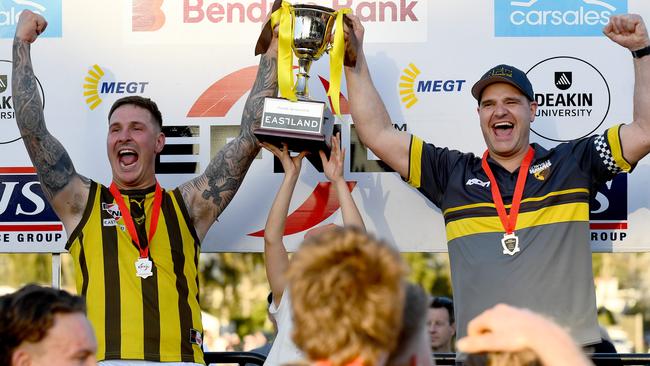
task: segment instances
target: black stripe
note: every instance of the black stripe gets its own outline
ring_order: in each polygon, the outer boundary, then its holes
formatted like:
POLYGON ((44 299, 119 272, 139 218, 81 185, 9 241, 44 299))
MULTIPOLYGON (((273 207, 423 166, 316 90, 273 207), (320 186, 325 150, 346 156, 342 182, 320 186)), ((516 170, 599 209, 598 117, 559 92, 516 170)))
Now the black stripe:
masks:
MULTIPOLYGON (((585 192, 576 192, 559 195, 546 197, 544 200, 539 201, 525 202, 520 205, 520 213, 533 212, 547 207, 565 204, 581 202, 589 202, 589 195, 585 192)), ((496 216, 497 214, 495 207, 473 207, 445 214, 445 224, 455 221, 468 218, 489 217, 496 216)))
MULTIPOLYGON (((412 152, 414 136, 412 134, 410 140, 409 144, 408 157, 409 155, 408 164, 407 175, 406 180, 409 181, 411 180, 411 166, 412 152)), ((421 161, 417 163, 421 164, 421 161)))
POLYGON ((91 180, 90 185, 88 199, 81 220, 73 230, 72 234, 69 236, 66 244, 65 249, 68 250, 74 241, 81 233, 88 220, 94 206, 94 202, 97 189, 97 183, 91 180))
MULTIPOLYGON (((151 252, 149 252, 149 258, 153 263, 152 271, 153 275, 145 279, 141 278, 142 298, 143 324, 144 328, 143 335, 144 358, 149 361, 160 362, 160 316, 157 269, 151 252)), ((145 195, 139 195, 133 196, 129 195, 130 209, 131 214, 134 220, 139 240, 142 247, 146 249, 149 245, 148 240, 148 235, 146 231, 146 224, 144 208, 145 195), (134 203, 134 201, 143 202, 140 204, 134 203), (142 219, 138 225, 138 218, 142 219)))
POLYGON ((85 256, 84 245, 84 236, 82 231, 79 235, 80 252, 79 253, 79 263, 82 277, 82 281, 81 296, 86 298, 87 294, 88 284, 89 280, 88 279, 88 269, 86 260, 85 256))
MULTIPOLYGON (((121 358, 121 319, 120 276, 119 272, 117 226, 103 226, 103 219, 112 219, 113 217, 105 210, 100 209, 101 213, 102 222, 101 226, 103 251, 104 269, 105 313, 105 333, 106 349, 105 353, 107 358, 121 358)), ((108 189, 102 186, 100 202, 113 202, 113 197, 108 189)))
POLYGON ((189 292, 187 279, 183 271, 185 260, 182 237, 179 225, 179 221, 171 197, 165 193, 162 209, 168 231, 174 272, 176 277, 176 286, 178 293, 178 304, 180 323, 181 347, 181 360, 185 362, 195 362, 193 352, 192 345, 190 342, 190 331, 193 327, 192 316, 192 311, 187 301, 189 292))
POLYGON ((163 149, 160 154, 163 155, 198 155, 198 149, 195 149, 195 147, 198 147, 198 144, 168 144, 163 147, 163 149))
POLYGON ((150 253, 150 258, 153 263, 153 276, 141 280, 142 287, 143 311, 144 337, 144 349, 145 359, 149 361, 155 361, 160 362, 160 315, 158 291, 158 281, 157 270, 154 260, 150 253))
POLYGON ((193 221, 190 216, 179 188, 175 188, 172 192, 175 198, 178 203, 181 213, 195 242, 195 248, 197 252, 199 251, 200 241, 195 229, 193 221))

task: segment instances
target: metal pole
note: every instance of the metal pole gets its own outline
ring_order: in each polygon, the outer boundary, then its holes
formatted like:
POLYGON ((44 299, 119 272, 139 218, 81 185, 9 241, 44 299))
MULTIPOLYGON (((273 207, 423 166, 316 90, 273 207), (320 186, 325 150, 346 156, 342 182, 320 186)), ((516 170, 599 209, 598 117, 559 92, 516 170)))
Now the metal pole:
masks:
POLYGON ((52 253, 52 287, 58 289, 62 288, 61 287, 61 254, 59 253, 52 253))

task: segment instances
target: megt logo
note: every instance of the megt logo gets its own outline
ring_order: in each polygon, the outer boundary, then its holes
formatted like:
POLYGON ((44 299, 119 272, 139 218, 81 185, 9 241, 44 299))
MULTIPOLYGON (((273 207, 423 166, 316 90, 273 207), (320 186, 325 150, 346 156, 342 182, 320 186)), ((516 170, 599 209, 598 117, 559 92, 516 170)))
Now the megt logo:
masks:
POLYGON ((627 13, 627 0, 565 0, 561 1, 547 0, 531 0, 525 1, 503 0, 495 0, 494 9, 495 37, 557 36, 602 36, 602 29, 608 22, 611 15, 627 13))
POLYGON ((83 95, 90 110, 93 110, 99 106, 103 101, 100 95, 107 94, 143 94, 147 85, 148 87, 149 82, 139 81, 108 81, 104 80, 106 76, 111 80, 111 75, 107 75, 106 71, 98 65, 95 64, 88 70, 87 75, 84 79, 85 83, 83 85, 83 95))

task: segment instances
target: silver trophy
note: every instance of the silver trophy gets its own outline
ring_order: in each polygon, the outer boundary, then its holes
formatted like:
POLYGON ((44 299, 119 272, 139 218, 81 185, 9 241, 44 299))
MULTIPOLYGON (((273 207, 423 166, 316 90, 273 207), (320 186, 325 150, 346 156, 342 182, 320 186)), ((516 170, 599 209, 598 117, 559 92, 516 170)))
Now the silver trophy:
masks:
POLYGON ((305 150, 314 151, 322 150, 329 151, 331 138, 334 128, 334 117, 325 102, 312 100, 309 96, 308 82, 311 65, 329 50, 332 32, 336 18, 336 13, 333 9, 312 5, 293 5, 292 27, 293 31, 291 48, 298 60, 298 67, 297 78, 294 88, 295 93, 298 100, 294 102, 283 98, 266 98, 260 127, 255 130, 255 134, 260 141, 268 142, 279 146, 284 141, 292 151, 301 151, 305 150))

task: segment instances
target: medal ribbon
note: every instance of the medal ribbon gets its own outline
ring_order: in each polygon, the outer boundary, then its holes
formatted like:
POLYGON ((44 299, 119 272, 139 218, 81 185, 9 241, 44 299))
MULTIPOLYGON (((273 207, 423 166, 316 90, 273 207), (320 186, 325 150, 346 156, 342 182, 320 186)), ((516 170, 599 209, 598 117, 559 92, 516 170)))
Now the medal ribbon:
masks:
POLYGON ((507 234, 512 234, 516 227, 516 223, 522 197, 529 167, 532 161, 534 154, 534 150, 531 146, 521 164, 512 200, 510 212, 506 213, 505 207, 496 180, 487 160, 489 153, 487 149, 482 158, 482 167, 490 181, 490 186, 493 199, 498 214, 502 224, 507 234))
MULTIPOLYGON (((140 243, 133 219, 127 206, 119 190, 114 182, 112 182, 109 189, 115 200, 119 208, 129 233, 139 250, 140 254, 140 258, 149 258, 149 245, 143 248, 140 243)), ((156 181, 153 206, 148 238, 148 243, 150 244, 157 228, 158 220, 162 202, 162 191, 158 182, 156 181)))

